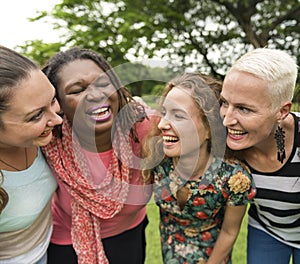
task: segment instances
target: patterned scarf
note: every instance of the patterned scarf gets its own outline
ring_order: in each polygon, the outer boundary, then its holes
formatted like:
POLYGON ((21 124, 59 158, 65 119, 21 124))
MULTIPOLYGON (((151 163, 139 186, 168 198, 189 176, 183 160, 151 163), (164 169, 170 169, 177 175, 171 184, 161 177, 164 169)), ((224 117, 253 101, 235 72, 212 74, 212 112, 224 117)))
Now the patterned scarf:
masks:
POLYGON ((103 264, 108 263, 101 240, 100 227, 100 218, 109 219, 119 213, 122 208, 127 197, 129 188, 130 172, 129 167, 131 163, 131 149, 123 134, 118 126, 112 143, 114 149, 106 177, 100 185, 93 184, 84 154, 82 153, 80 145, 74 134, 72 135, 72 129, 70 124, 65 117, 62 127, 62 138, 58 137, 53 137, 52 141, 43 150, 48 162, 52 169, 56 171, 58 177, 62 180, 66 187, 72 198, 71 206, 72 210, 72 224, 71 233, 73 246, 78 256, 78 263, 81 264, 103 264), (118 158, 118 152, 122 163, 118 158))

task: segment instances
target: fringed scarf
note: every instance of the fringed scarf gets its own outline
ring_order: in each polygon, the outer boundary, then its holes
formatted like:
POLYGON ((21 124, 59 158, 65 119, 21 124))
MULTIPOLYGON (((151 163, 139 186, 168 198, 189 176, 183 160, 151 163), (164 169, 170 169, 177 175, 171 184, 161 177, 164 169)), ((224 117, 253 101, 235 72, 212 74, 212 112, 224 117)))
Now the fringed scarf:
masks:
POLYGON ((65 185, 72 198, 71 206, 72 210, 72 222, 71 235, 74 248, 78 256, 78 264, 103 264, 108 263, 102 244, 100 231, 101 227, 100 218, 107 219, 111 218, 121 211, 128 194, 130 175, 131 154, 132 150, 118 126, 112 142, 114 150, 112 156, 110 165, 105 178, 101 184, 96 186, 91 179, 85 156, 81 151, 80 145, 74 134, 72 135, 72 129, 70 124, 65 117, 62 127, 62 138, 54 136, 50 143, 43 150, 49 164, 65 185), (121 161, 117 158, 119 153, 121 161))

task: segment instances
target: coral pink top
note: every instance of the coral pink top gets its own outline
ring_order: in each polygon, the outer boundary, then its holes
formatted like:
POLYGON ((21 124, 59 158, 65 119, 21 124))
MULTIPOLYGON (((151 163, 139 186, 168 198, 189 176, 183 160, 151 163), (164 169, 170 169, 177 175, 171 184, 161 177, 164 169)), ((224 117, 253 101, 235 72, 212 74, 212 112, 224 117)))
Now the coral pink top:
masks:
MULTIPOLYGON (((140 171, 136 169, 132 169, 129 191, 126 203, 120 212, 110 219, 101 219, 101 237, 105 238, 117 235, 133 228, 140 224, 146 216, 146 205, 151 196, 151 187, 143 185, 140 171)), ((53 232, 51 240, 52 243, 60 245, 68 245, 72 244, 71 235, 71 227, 72 223, 71 210, 71 196, 65 188, 63 183, 55 173, 59 187, 53 197, 52 203, 53 223, 53 232)), ((104 178, 111 159, 112 150, 100 153, 92 153, 82 149, 89 163, 90 168, 95 184, 99 184, 104 178)), ((146 120, 143 122, 137 124, 137 131, 141 142, 149 129, 150 122, 146 120)), ((135 155, 134 164, 138 164, 141 147, 141 143, 133 143, 133 152, 135 155)))

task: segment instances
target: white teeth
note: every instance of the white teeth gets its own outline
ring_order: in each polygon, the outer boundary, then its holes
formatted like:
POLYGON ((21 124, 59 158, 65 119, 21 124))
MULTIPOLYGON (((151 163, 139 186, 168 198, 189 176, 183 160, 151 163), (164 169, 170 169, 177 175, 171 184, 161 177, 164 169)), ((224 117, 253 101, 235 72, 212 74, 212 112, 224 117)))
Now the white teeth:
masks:
POLYGON ((163 136, 163 140, 166 141, 170 142, 174 142, 178 141, 178 137, 168 136, 163 136))
POLYGON ((242 135, 246 133, 246 132, 238 130, 233 130, 228 128, 228 132, 233 135, 242 135))
POLYGON ((48 130, 46 131, 45 131, 41 134, 44 135, 50 132, 52 130, 48 130))
POLYGON ((96 114, 95 115, 104 113, 104 112, 108 111, 108 107, 104 108, 98 109, 92 112, 92 114, 96 114))

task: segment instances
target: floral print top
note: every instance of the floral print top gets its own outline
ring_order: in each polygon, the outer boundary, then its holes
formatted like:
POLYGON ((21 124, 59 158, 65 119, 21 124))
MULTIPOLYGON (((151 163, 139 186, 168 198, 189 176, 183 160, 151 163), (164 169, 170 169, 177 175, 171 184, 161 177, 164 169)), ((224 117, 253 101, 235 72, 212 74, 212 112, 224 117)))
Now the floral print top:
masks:
MULTIPOLYGON (((206 263, 212 251, 221 228, 224 216, 226 203, 233 206, 244 205, 252 201, 255 195, 256 191, 250 172, 246 166, 237 161, 215 158, 209 168, 200 179, 194 180, 186 180, 175 174, 171 158, 167 158, 158 166, 153 169, 154 176, 155 200, 160 209, 160 227, 162 251, 163 259, 165 264, 187 264, 189 263, 202 264, 206 263), (178 199, 185 196, 186 203, 181 204, 178 199)), ((231 253, 227 258, 226 263, 231 263, 231 253)))

